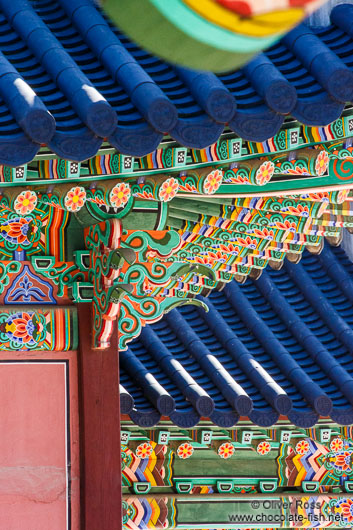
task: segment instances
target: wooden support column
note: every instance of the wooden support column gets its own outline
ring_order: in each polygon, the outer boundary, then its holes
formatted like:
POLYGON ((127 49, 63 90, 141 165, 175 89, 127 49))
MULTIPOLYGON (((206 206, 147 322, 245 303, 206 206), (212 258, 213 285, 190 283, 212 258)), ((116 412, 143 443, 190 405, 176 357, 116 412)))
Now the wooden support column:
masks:
POLYGON ((80 344, 79 355, 79 379, 81 399, 80 414, 82 480, 81 485, 81 498, 82 530, 122 530, 122 506, 120 436, 119 370, 117 338, 117 333, 113 332, 111 340, 111 346, 105 350, 95 350, 91 349, 92 339, 91 335, 92 323, 92 307, 90 303, 77 304, 79 321, 80 344))

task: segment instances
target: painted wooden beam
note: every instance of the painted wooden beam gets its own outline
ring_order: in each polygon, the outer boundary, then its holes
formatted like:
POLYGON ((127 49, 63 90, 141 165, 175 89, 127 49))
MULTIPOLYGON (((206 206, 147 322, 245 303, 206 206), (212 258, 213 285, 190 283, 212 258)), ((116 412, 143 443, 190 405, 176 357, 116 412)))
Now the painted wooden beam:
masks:
POLYGON ((82 521, 82 530, 122 530, 121 496, 120 426, 119 379, 119 368, 117 342, 117 334, 113 333, 110 347, 103 351, 91 349, 92 309, 91 304, 77 304, 78 310, 80 334, 79 367, 80 390, 81 396, 80 413, 82 481, 81 485, 82 521))

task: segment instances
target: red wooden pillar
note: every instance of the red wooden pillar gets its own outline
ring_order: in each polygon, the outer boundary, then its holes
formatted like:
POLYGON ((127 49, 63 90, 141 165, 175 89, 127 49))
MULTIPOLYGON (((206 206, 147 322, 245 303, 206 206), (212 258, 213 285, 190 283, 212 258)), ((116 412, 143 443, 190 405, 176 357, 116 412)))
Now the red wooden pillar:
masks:
POLYGON ((113 332, 110 348, 105 350, 95 350, 91 349, 92 307, 90 303, 82 303, 77 305, 78 309, 80 339, 79 360, 79 379, 81 399, 80 414, 81 450, 81 499, 82 529, 87 530, 122 530, 122 508, 120 436, 119 370, 117 339, 117 334, 113 332))

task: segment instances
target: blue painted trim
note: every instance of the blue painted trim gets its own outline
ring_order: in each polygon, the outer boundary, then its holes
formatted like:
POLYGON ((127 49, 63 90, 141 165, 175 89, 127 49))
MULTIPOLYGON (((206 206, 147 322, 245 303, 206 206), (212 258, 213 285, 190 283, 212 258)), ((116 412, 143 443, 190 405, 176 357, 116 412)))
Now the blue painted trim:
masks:
POLYGON ((112 146, 116 148, 120 153, 133 156, 140 157, 144 156, 155 150, 163 139, 163 135, 155 130, 147 123, 144 123, 135 127, 123 127, 118 125, 113 134, 108 137, 108 140, 112 146))
POLYGON ((353 423, 353 408, 345 410, 338 410, 334 409, 331 414, 331 417, 333 421, 341 425, 352 425, 353 423))
POLYGON ((0 93, 15 119, 23 130, 34 142, 41 143, 47 143, 52 137, 55 131, 56 122, 41 100, 12 65, 4 56, 0 51, 0 93))
POLYGON ((156 409, 163 415, 170 415, 175 409, 175 402, 172 396, 160 385, 156 379, 135 356, 128 348, 127 350, 120 353, 120 361, 123 368, 139 385, 143 390, 143 392, 156 409))
POLYGON ((310 277, 300 264, 294 265, 286 260, 284 266, 289 276, 299 288, 305 297, 314 308, 328 327, 337 338, 347 349, 353 355, 353 331, 348 325, 337 313, 331 304, 327 300, 318 287, 314 285, 310 278, 310 277))
POLYGON ((330 19, 331 17, 331 22, 337 26, 344 31, 344 32, 352 37, 353 35, 353 5, 346 3, 348 4, 342 4, 334 7, 331 12, 330 19))
POLYGON ((133 409, 129 414, 131 420, 137 425, 144 428, 153 427, 159 423, 161 416, 156 410, 152 410, 147 412, 138 411, 133 409))
POLYGON ((46 70, 53 80, 66 96, 75 110, 82 120, 95 134, 104 138, 113 132, 117 123, 116 113, 85 75, 66 51, 26 0, 14 0, 10 3, 5 0, 0 0, 0 7, 18 33, 27 44, 29 48, 46 70))
POLYGON ((177 110, 159 87, 123 46, 117 36, 113 33, 104 19, 89 1, 83 2, 79 0, 61 0, 61 5, 69 15, 85 41, 111 74, 114 80, 122 86, 130 97, 132 101, 151 125, 160 132, 167 132, 175 126, 177 121, 177 110))
POLYGON ((321 265, 328 275, 338 286, 343 293, 346 298, 353 304, 353 280, 350 276, 346 271, 335 258, 333 253, 329 246, 330 245, 325 245, 321 253, 318 257, 321 265))
MULTIPOLYGON (((79 162, 95 156, 95 155, 102 144, 102 139, 95 135, 87 129, 76 133, 74 131, 67 133, 62 133, 57 131, 47 145, 60 157, 65 159, 79 162)), ((32 159, 26 159, 27 162, 32 159)))
POLYGON ((238 109, 233 118, 229 123, 229 127, 239 136, 244 139, 250 141, 262 142, 274 136, 279 130, 284 120, 283 115, 274 112, 264 105, 258 109, 254 108, 248 111, 241 111, 238 109))
MULTIPOLYGON (((295 370, 301 370, 289 354, 262 320, 258 314, 252 307, 250 303, 242 293, 239 287, 234 281, 224 287, 224 293, 230 304, 249 330, 257 339, 262 345, 269 355, 273 358, 283 374, 291 378, 291 373, 295 370)), ((266 398, 271 405, 278 413, 287 415, 293 407, 291 399, 275 380, 270 377, 259 364, 255 359, 251 363, 259 384, 259 390, 266 398)))
POLYGON ((239 420, 239 415, 235 413, 237 412, 231 411, 226 412, 219 410, 216 408, 213 412, 210 417, 210 420, 216 425, 222 428, 230 428, 237 424, 239 420))
POLYGON ((301 24, 288 33, 282 40, 293 52, 307 69, 328 93, 333 98, 343 103, 353 99, 353 73, 349 70, 341 59, 334 53, 305 25, 301 24))
POLYGON ((269 409, 261 411, 260 409, 255 409, 250 413, 249 418, 253 423, 262 427, 269 427, 273 425, 278 421, 279 417, 279 413, 269 409))
POLYGON ((204 389, 193 379, 183 367, 171 354, 151 328, 148 326, 142 329, 140 337, 141 341, 161 368, 181 391, 185 397, 189 400, 199 415, 207 417, 214 411, 214 402, 204 389))
POLYGON ((120 408, 121 414, 130 414, 134 406, 134 401, 132 396, 126 391, 124 387, 120 384, 119 392, 120 394, 120 408))
POLYGON ((294 108, 297 101, 297 94, 295 88, 286 79, 265 54, 260 53, 256 58, 250 61, 244 69, 245 74, 255 89, 263 98, 268 106, 275 112, 281 114, 289 114, 294 108))
POLYGON ((201 418, 201 416, 194 410, 185 412, 175 410, 170 416, 170 418, 175 425, 182 428, 191 428, 197 425, 201 418))
POLYGON ((313 411, 298 411, 292 410, 288 415, 289 421, 295 425, 302 428, 310 428, 316 425, 320 417, 321 416, 313 411))
POLYGON ((291 113, 294 118, 305 125, 312 126, 325 126, 340 118, 342 112, 344 108, 344 104, 332 99, 326 92, 314 98, 310 98, 297 101, 296 105, 291 113))
POLYGON ((234 97, 219 79, 216 75, 210 72, 202 72, 180 67, 174 67, 178 75, 188 87, 194 98, 213 120, 220 123, 228 123, 233 117, 236 110, 236 102, 234 97))
POLYGON ((5 138, 0 138, 0 163, 6 165, 15 167, 26 164, 34 158, 39 151, 40 145, 32 141, 24 134, 18 134, 18 135, 5 138))
MULTIPOLYGON (((209 351, 196 334, 177 310, 173 310, 164 317, 170 327, 185 347, 200 365, 202 369, 213 382, 233 409, 241 415, 246 416, 250 413, 253 407, 252 401, 240 385, 233 379, 229 373, 221 364, 213 354, 209 351)), ((220 417, 221 412, 217 413, 220 417)))
MULTIPOLYGON (((353 379, 349 374, 330 354, 324 346, 297 315, 290 305, 273 284, 268 274, 265 271, 256 282, 257 287, 268 302, 298 342, 307 352, 310 356, 326 375, 341 391, 349 401, 353 404, 353 379)), ((311 404, 316 412, 324 416, 328 416, 332 410, 332 401, 320 388, 316 383, 301 370, 301 374, 294 369, 292 379, 305 399, 311 404)))
MULTIPOLYGON (((180 144, 191 148, 202 149, 219 140, 225 122, 238 135, 248 141, 265 142, 279 131, 285 115, 289 113, 303 124, 311 126, 324 126, 339 118, 345 104, 353 99, 353 83, 352 54, 353 26, 350 21, 353 5, 336 7, 332 12, 333 26, 312 30, 302 25, 240 70, 217 75, 172 66, 127 39, 119 29, 108 23, 91 0, 58 0, 49 11, 43 3, 24 0, 0 0, 0 20, 3 30, 0 36, 0 112, 3 118, 0 124, 0 137, 10 146, 19 139, 21 130, 25 132, 22 155, 11 158, 26 163, 31 159, 23 154, 30 151, 27 139, 39 144, 45 143, 60 157, 81 161, 95 155, 101 144, 99 138, 107 139, 119 152, 139 157, 154 151, 166 132, 180 144)), ((0 163, 7 164, 8 155, 0 163)))
MULTIPOLYGON (((212 331, 223 346, 246 375, 265 398, 268 403, 281 414, 287 414, 292 406, 291 400, 287 395, 265 370, 263 370, 257 361, 249 352, 240 340, 227 325, 214 307, 209 299, 205 301, 210 311, 201 315, 209 326, 212 331)), ((231 291, 223 291, 236 312, 236 302, 233 306, 231 291)))
MULTIPOLYGON (((316 424, 320 416, 328 417, 342 425, 353 423, 353 372, 347 347, 334 335, 311 300, 306 299, 305 290, 321 291, 320 303, 331 300, 333 305, 324 309, 331 315, 336 311, 349 329, 353 320, 351 278, 352 267, 341 249, 327 247, 319 257, 304 253, 301 265, 290 266, 295 273, 300 267, 304 270, 307 280, 300 275, 295 282, 286 270, 287 265, 279 271, 267 271, 257 280, 241 286, 234 282, 226 285, 222 292, 212 292, 209 299, 203 299, 210 309, 207 314, 200 308, 182 307, 169 313, 163 320, 144 329, 149 334, 143 343, 140 336, 130 347, 133 354, 158 380, 159 384, 169 389, 178 405, 169 418, 179 426, 186 428, 196 425, 201 416, 186 394, 184 386, 177 380, 181 394, 170 384, 175 383, 169 370, 182 368, 187 372, 186 376, 182 374, 184 382, 206 387, 214 408, 209 417, 219 427, 230 428, 238 422, 243 405, 229 405, 234 395, 228 388, 244 393, 247 407, 250 399, 252 408, 248 416, 253 423, 267 428, 276 423, 286 406, 288 420, 302 428, 309 428, 316 424)), ((122 368, 122 383, 128 388, 142 412, 149 412, 149 402, 142 399, 140 385, 136 383, 136 397, 134 391, 135 377, 128 378, 122 368)))
POLYGON ((217 123, 207 116, 202 117, 204 118, 179 119, 175 127, 169 131, 171 136, 179 143, 187 147, 198 149, 202 149, 216 142, 223 131, 225 125, 217 123))

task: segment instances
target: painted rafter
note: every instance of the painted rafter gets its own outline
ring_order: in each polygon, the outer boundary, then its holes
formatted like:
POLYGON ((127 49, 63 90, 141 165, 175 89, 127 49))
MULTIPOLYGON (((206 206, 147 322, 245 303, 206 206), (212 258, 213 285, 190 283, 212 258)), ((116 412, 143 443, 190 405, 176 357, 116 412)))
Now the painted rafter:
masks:
MULTIPOLYGON (((2 198, 2 226, 7 227, 9 222, 24 230, 21 251, 31 256, 33 269, 56 286, 58 296, 75 301, 94 301, 94 346, 104 348, 109 342, 113 321, 119 316, 120 349, 125 349, 128 341, 138 335, 143 325, 158 320, 167 311, 182 303, 193 303, 197 294, 204 294, 232 280, 244 281, 248 275, 259 275, 267 265, 280 267, 285 257, 297 262, 305 246, 316 252, 320 251, 323 235, 338 240, 342 227, 352 227, 349 187, 353 186, 350 169, 353 163, 352 150, 349 144, 337 140, 289 153, 271 153, 224 164, 221 160, 189 169, 185 164, 183 171, 154 174, 152 170, 145 176, 136 178, 131 172, 120 178, 78 183, 56 180, 54 187, 39 180, 36 186, 26 187, 26 183, 5 189, 2 198), (61 234, 70 219, 75 219, 81 231, 85 230, 86 249, 82 248, 66 261, 59 234, 54 237, 51 226, 61 226, 61 234), (157 231, 138 230, 146 217, 139 218, 137 212, 153 211, 154 204, 162 208, 157 231), (323 181, 331 185, 335 178, 337 190, 311 192, 312 182, 323 181), (282 196, 266 197, 279 176, 278 186, 290 182, 291 190, 278 192, 282 196), (263 195, 252 196, 254 188, 262 191, 263 195), (234 190, 224 198, 224 189, 234 190)), ((117 158, 115 170, 121 168, 124 159, 117 158)), ((67 163, 57 165, 67 172, 71 166, 67 163)), ((6 242, 9 229, 3 227, 2 236, 6 242)), ((170 150, 171 165, 177 154, 170 150)), ((42 170, 46 170, 45 161, 40 161, 42 170)), ((227 143, 228 154, 233 144, 227 143)))

